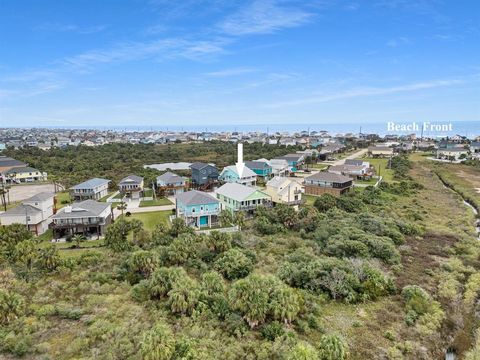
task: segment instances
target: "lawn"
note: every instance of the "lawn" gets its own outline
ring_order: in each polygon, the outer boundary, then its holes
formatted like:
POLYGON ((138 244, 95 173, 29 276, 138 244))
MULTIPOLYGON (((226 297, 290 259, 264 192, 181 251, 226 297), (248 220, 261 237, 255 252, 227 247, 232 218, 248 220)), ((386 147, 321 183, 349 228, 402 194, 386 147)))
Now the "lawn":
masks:
POLYGON ((156 198, 158 199, 150 200, 142 200, 140 203, 139 207, 161 206, 166 205, 172 205, 172 202, 166 198, 156 198))
POLYGON ((55 197, 57 201, 57 209, 60 209, 71 203, 71 199, 70 195, 68 191, 63 191, 65 192, 59 192, 55 194, 55 197))
POLYGON ((153 197, 153 193, 152 189, 145 189, 144 192, 143 196, 146 197, 153 197))
POLYGON ((169 220, 168 219, 172 212, 168 210, 169 211, 160 211, 141 213, 134 213, 128 218, 132 219, 133 218, 141 220, 143 222, 145 230, 152 231, 157 224, 164 223, 166 224, 169 220))
POLYGON ((393 181, 393 170, 392 170, 388 168, 388 163, 389 159, 385 158, 362 158, 362 160, 370 162, 371 166, 375 167, 376 175, 382 176, 384 181, 390 182, 393 181))
POLYGON ((306 200, 306 204, 309 205, 313 205, 315 201, 318 197, 319 196, 317 196, 302 194, 302 199, 304 199, 306 200))
POLYGON ((371 178, 373 179, 365 180, 355 180, 354 182, 355 184, 368 185, 372 185, 372 186, 376 184, 378 180, 377 178, 371 178))
POLYGON ((309 164, 308 167, 310 169, 316 169, 321 170, 325 169, 330 165, 321 163, 317 163, 315 164, 309 164))
POLYGON ((99 198, 99 202, 106 202, 109 197, 114 193, 112 192, 108 192, 108 194, 100 199, 99 198))

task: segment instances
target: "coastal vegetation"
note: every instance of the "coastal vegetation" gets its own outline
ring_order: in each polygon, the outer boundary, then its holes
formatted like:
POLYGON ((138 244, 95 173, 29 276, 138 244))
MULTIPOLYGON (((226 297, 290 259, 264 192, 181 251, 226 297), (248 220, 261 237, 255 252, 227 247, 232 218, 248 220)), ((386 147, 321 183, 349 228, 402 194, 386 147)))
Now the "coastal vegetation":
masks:
MULTIPOLYGON (((455 190, 467 185, 448 171, 421 157, 401 155, 391 161, 391 180, 339 197, 324 195, 313 199, 296 211, 292 207, 259 208, 252 219, 239 219, 223 214, 221 222, 242 222, 242 231, 231 234, 213 232, 208 235, 196 233, 181 221, 168 221, 169 211, 133 214, 119 217, 108 229, 104 240, 88 241, 76 238, 72 244, 52 244, 34 236, 22 226, 12 225, 0 229, 0 352, 5 358, 76 359, 376 359, 440 359, 449 347, 473 360, 479 353, 477 305, 480 294, 479 249, 474 226, 475 217, 458 192, 445 187, 439 176, 447 176, 455 190)), ((480 179, 480 172, 470 167, 472 178, 480 179)))

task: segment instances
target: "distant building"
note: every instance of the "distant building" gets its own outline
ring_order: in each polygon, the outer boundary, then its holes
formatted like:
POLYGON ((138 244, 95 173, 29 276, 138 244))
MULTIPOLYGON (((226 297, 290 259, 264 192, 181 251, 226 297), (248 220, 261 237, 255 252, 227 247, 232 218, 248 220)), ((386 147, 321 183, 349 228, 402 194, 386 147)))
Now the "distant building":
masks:
POLYGON ((370 163, 365 161, 353 159, 354 160, 350 160, 346 159, 344 164, 340 165, 331 166, 328 170, 328 172, 347 176, 354 179, 370 179, 373 175, 373 169, 370 165, 370 163))
POLYGON ((271 196, 273 204, 298 205, 302 202, 302 186, 296 181, 290 179, 286 177, 276 176, 270 180, 266 184, 266 188, 265 193, 271 196))
POLYGON ((183 177, 171 172, 166 172, 156 178, 157 187, 160 192, 166 195, 175 195, 181 193, 185 191, 187 187, 186 178, 183 177))
POLYGON ((183 218, 188 226, 199 227, 210 227, 216 225, 218 221, 218 217, 220 210, 219 200, 207 193, 196 190, 193 190, 182 193, 176 195, 176 216, 179 218, 183 218))
POLYGON ((96 235, 97 238, 104 234, 107 226, 112 222, 112 215, 111 206, 109 203, 99 202, 92 200, 85 200, 60 209, 56 214, 52 216, 52 226, 54 233, 54 238, 58 238, 66 236, 72 236, 76 234, 82 234, 86 236, 96 235))
POLYGON ((30 167, 15 167, 5 172, 5 176, 6 182, 15 183, 25 183, 39 181, 47 181, 47 173, 39 171, 40 170, 30 167))
POLYGON ((16 168, 20 168, 25 167, 28 165, 25 163, 9 157, 4 156, 0 156, 0 181, 5 182, 7 181, 6 174, 9 170, 16 168))
POLYGON ((200 162, 197 162, 190 165, 190 167, 192 174, 192 182, 197 185, 205 185, 205 184, 218 181, 219 174, 218 170, 214 165, 200 162))
POLYGON ((295 172, 301 168, 305 161, 305 155, 296 153, 294 154, 288 154, 281 157, 275 159, 282 159, 288 161, 289 171, 294 172, 295 172))
POLYGON ((36 235, 40 235, 47 231, 51 221, 50 217, 53 215, 54 203, 54 193, 43 192, 35 195, 30 198, 23 201, 22 204, 6 211, 0 215, 0 225, 10 225, 15 223, 28 225, 29 230, 33 232, 36 235))
POLYGON ((98 178, 93 178, 81 183, 74 186, 70 188, 70 193, 72 198, 76 201, 81 201, 90 199, 93 200, 99 200, 104 197, 108 195, 108 188, 110 180, 98 178))
POLYGON ((455 160, 455 161, 460 159, 465 158, 469 155, 469 150, 464 148, 444 148, 442 149, 438 149, 437 151, 436 158, 440 159, 449 160, 455 160))
POLYGON ((327 193, 338 196, 347 192, 351 189, 353 183, 352 179, 346 176, 333 173, 325 172, 319 172, 317 173, 305 178, 304 183, 305 190, 305 194, 318 196, 327 193))
POLYGON ((124 194, 127 198, 136 199, 140 199, 143 194, 144 184, 144 180, 142 177, 134 175, 129 175, 121 180, 118 185, 119 191, 124 194))
POLYGON ((226 183, 216 190, 216 194, 221 203, 222 209, 224 209, 233 212, 240 211, 244 211, 248 213, 253 213, 258 206, 271 206, 271 196, 253 187, 247 186, 237 183, 226 183))

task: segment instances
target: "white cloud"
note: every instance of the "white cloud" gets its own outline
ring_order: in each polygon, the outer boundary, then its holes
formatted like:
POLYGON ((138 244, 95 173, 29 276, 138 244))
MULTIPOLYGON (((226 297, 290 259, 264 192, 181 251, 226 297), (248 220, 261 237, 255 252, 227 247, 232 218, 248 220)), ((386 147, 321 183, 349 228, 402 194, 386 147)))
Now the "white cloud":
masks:
POLYGON ((103 25, 82 26, 74 24, 50 23, 44 23, 34 28, 38 31, 61 32, 72 32, 80 34, 91 34, 100 32, 106 29, 107 25, 103 25))
POLYGON ((303 10, 297 7, 280 5, 278 1, 272 0, 256 0, 248 6, 228 17, 223 21, 218 26, 221 31, 229 35, 236 36, 255 34, 266 34, 275 32, 284 28, 290 28, 302 25, 309 21, 313 14, 303 10))
POLYGON ((250 73, 258 71, 257 69, 252 68, 240 67, 236 67, 238 68, 233 68, 216 71, 203 74, 205 75, 213 77, 223 77, 236 76, 250 73))

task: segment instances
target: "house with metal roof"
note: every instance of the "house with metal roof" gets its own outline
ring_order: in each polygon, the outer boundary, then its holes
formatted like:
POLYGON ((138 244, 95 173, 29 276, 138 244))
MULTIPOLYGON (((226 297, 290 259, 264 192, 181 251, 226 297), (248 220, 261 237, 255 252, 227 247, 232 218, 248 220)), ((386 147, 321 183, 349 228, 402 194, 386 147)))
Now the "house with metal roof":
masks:
POLYGON ((288 154, 278 158, 278 159, 282 159, 287 161, 288 163, 290 173, 291 172, 295 172, 301 168, 301 167, 305 162, 305 156, 304 154, 292 153, 293 154, 288 154))
POLYGON ((89 199, 95 200, 99 200, 104 197, 108 195, 108 188, 110 180, 98 178, 93 178, 81 183, 74 186, 70 188, 70 193, 72 198, 76 201, 81 201, 89 199))
POLYGON ((279 176, 275 176, 270 180, 266 183, 266 188, 265 193, 271 196, 273 204, 298 205, 302 202, 302 188, 301 184, 293 180, 286 177, 279 176))
POLYGON ((338 196, 347 192, 351 189, 353 184, 353 180, 349 177, 342 175, 329 172, 322 171, 305 178, 304 181, 305 194, 310 195, 318 196, 327 193, 338 196))
POLYGON ((47 231, 54 211, 54 193, 43 192, 35 195, 30 198, 23 201, 22 204, 8 210, 0 215, 0 225, 10 225, 16 223, 26 225, 30 231, 31 231, 36 235, 40 235, 47 231))
POLYGON ((47 172, 42 172, 35 168, 26 166, 27 167, 15 167, 5 172, 6 182, 15 183, 25 183, 39 181, 47 181, 47 172))
POLYGON ((216 225, 218 221, 218 216, 221 210, 219 200, 210 194, 196 190, 189 191, 177 194, 175 198, 176 202, 176 217, 185 219, 186 225, 200 228, 203 227, 210 227, 216 225))
POLYGON ((190 165, 192 181, 194 185, 200 186, 205 185, 210 183, 214 183, 218 181, 219 173, 218 169, 214 165, 200 162, 196 162, 190 165))
POLYGON ((219 176, 219 180, 228 183, 236 183, 248 186, 255 186, 256 182, 257 174, 246 166, 241 167, 240 171, 236 165, 232 165, 224 168, 219 176))
POLYGON ((156 180, 158 190, 164 195, 175 195, 184 192, 188 187, 186 181, 187 179, 174 173, 168 171, 163 174, 157 177, 156 180))
POLYGON ((221 203, 222 210, 227 210, 232 212, 243 211, 250 213, 254 212, 258 206, 264 206, 268 207, 271 206, 271 196, 264 192, 256 188, 237 183, 226 183, 216 190, 216 195, 221 203))
POLYGON ((53 228, 54 234, 54 238, 59 238, 68 236, 72 236, 76 234, 82 234, 86 236, 90 236, 94 235, 98 238, 105 233, 107 227, 112 221, 112 212, 110 203, 99 202, 92 200, 85 200, 85 201, 74 203, 59 210, 56 214, 51 217, 52 221, 51 227, 53 228))
POLYGON ((245 166, 252 170, 255 174, 261 177, 266 178, 270 177, 272 174, 272 166, 269 165, 267 161, 245 161, 245 166))
POLYGON ((118 186, 120 193, 125 194, 125 197, 131 199, 140 199, 143 195, 144 185, 144 181, 143 177, 138 176, 134 175, 129 175, 121 180, 118 184, 118 186))

